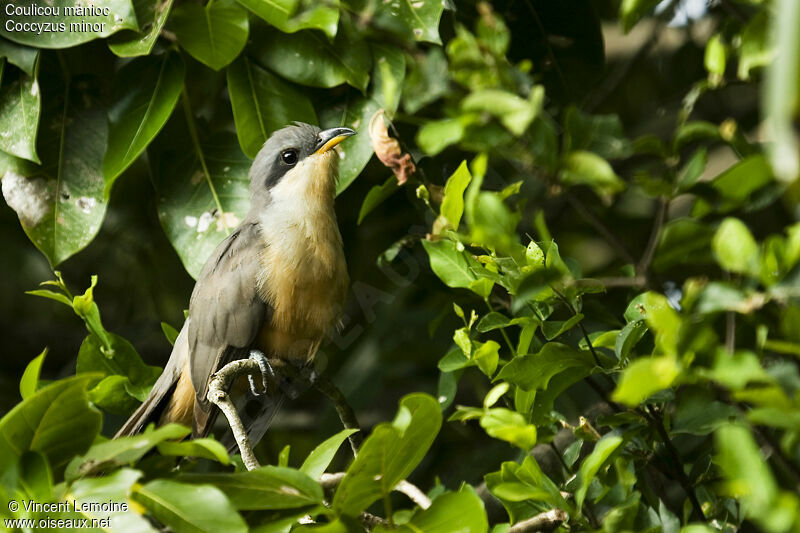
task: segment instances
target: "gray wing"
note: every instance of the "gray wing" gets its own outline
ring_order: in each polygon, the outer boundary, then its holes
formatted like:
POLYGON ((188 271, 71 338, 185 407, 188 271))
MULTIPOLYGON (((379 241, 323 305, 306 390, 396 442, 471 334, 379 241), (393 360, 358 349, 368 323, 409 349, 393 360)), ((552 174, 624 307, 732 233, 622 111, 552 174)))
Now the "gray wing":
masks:
POLYGON ((261 266, 259 254, 262 241, 258 226, 254 223, 245 221, 217 247, 205 264, 196 284, 190 302, 188 338, 189 350, 189 361, 193 386, 196 392, 195 429, 200 434, 207 432, 208 415, 211 410, 206 398, 207 389, 210 378, 220 366, 237 357, 244 357, 268 314, 268 306, 259 296, 257 286, 261 266))

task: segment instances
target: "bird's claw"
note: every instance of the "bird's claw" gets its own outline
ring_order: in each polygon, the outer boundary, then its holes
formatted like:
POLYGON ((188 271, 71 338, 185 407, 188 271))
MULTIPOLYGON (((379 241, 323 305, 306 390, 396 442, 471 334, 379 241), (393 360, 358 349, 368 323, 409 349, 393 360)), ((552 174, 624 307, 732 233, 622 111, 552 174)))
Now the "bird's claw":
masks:
POLYGON ((256 361, 259 367, 261 374, 261 384, 260 391, 252 374, 248 375, 251 391, 256 396, 261 396, 268 393, 269 389, 267 383, 275 383, 276 380, 274 371, 267 358, 264 353, 258 350, 251 350, 250 352, 249 359, 256 361))

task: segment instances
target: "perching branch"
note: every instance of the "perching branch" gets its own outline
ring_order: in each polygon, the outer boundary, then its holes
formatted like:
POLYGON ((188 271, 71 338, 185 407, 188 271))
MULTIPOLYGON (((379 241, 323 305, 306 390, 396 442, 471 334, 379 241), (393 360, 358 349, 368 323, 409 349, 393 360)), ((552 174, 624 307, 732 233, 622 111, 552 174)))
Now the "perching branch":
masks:
POLYGON ((544 531, 550 531, 555 529, 569 518, 567 513, 561 509, 555 508, 515 524, 508 529, 508 533, 528 533, 544 531))
POLYGON ((313 386, 331 400, 343 425, 347 429, 355 429, 359 430, 348 437, 349 442, 354 456, 358 453, 363 438, 360 431, 360 426, 353 410, 340 390, 327 378, 323 376, 317 376, 313 386))
POLYGON ((207 399, 214 404, 225 414, 241 454, 244 464, 248 470, 258 469, 260 465, 255 456, 245 428, 227 391, 228 391, 234 379, 245 374, 260 376, 260 369, 256 360, 246 359, 240 359, 229 363, 215 373, 209 385, 207 399))

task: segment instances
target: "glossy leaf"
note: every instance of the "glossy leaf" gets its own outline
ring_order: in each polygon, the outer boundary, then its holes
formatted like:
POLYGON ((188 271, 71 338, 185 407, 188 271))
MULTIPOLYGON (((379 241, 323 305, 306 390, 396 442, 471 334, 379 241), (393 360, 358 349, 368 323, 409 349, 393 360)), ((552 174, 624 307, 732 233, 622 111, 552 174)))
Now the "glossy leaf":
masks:
POLYGON ((163 441, 157 444, 158 452, 162 455, 194 457, 203 458, 213 460, 225 465, 229 464, 230 460, 226 448, 216 440, 208 438, 200 438, 187 441, 176 442, 172 441, 163 441))
POLYGON ((407 524, 395 529, 386 529, 381 526, 372 531, 379 532, 397 531, 399 533, 412 533, 422 531, 429 533, 449 533, 455 531, 462 533, 484 533, 488 531, 488 522, 483 503, 474 490, 470 485, 464 485, 459 492, 449 492, 441 495, 434 499, 430 507, 415 514, 407 524))
POLYGON ((723 269, 736 273, 757 275, 759 268, 759 247, 746 225, 736 218, 726 218, 718 228, 712 241, 712 247, 718 263, 723 269))
POLYGON ((252 471, 226 474, 188 474, 180 477, 182 481, 194 484, 212 484, 220 489, 230 500, 237 510, 291 509, 322 503, 323 495, 321 486, 304 472, 286 467, 265 466, 252 471))
POLYGON ((304 31, 287 35, 273 29, 266 29, 255 37, 254 54, 260 63, 289 80, 307 86, 330 88, 346 83, 365 93, 370 79, 370 69, 372 62, 369 45, 355 32, 350 23, 343 23, 341 30, 334 41, 330 42, 325 36, 313 31, 304 31))
POLYGON ((41 162, 36 150, 36 140, 41 110, 41 99, 39 83, 37 79, 39 66, 35 66, 33 72, 29 75, 20 71, 12 72, 8 68, 3 77, 3 82, 0 86, 0 150, 17 157, 23 158, 37 163, 41 162))
POLYGON ((171 11, 170 25, 183 48, 197 60, 215 70, 219 70, 229 64, 239 55, 247 41, 249 28, 247 14, 234 0, 215 0, 204 7, 196 4, 182 4, 171 11))
POLYGON ((191 485, 168 480, 154 480, 142 486, 138 486, 130 497, 160 521, 178 533, 188 532, 195 533, 201 532, 214 533, 221 531, 233 533, 244 533, 248 531, 247 524, 220 490, 212 486, 204 485, 191 485))
POLYGON ((241 220, 249 208, 249 181, 248 174, 251 162, 241 151, 236 137, 231 133, 217 134, 195 146, 190 133, 186 129, 184 117, 176 117, 165 129, 148 150, 154 184, 157 194, 159 219, 164 230, 188 272, 194 277, 198 275, 207 258, 216 246, 241 220))
POLYGON ((462 161, 458 168, 448 179, 445 185, 444 192, 440 209, 440 215, 451 229, 458 230, 464 210, 464 193, 472 178, 467 165, 466 161, 462 161))
POLYGON ((67 467, 65 475, 66 479, 73 479, 98 469, 109 468, 136 462, 160 443, 167 440, 181 439, 191 433, 190 429, 177 424, 168 424, 156 429, 149 427, 140 435, 119 438, 94 444, 82 455, 73 458, 67 467))
POLYGON ((95 39, 108 37, 121 30, 138 30, 137 18, 131 0, 101 0, 93 3, 92 7, 106 10, 108 16, 101 13, 96 16, 81 12, 71 15, 66 15, 65 8, 86 7, 77 4, 72 0, 54 0, 49 6, 59 8, 60 15, 56 16, 44 14, 40 16, 34 15, 26 15, 9 17, 15 24, 36 24, 38 28, 51 28, 50 31, 23 31, 15 26, 8 27, 5 23, 0 28, 0 36, 17 43, 40 48, 67 48, 95 39), (59 27, 43 26, 47 23, 63 24, 63 30, 59 27))
POLYGON ((358 455, 348 469, 345 477, 338 486, 332 502, 333 509, 345 515, 356 516, 373 502, 389 494, 397 483, 408 476, 420 462, 433 441, 441 426, 441 414, 438 402, 428 395, 417 393, 405 397, 401 400, 399 410, 393 422, 379 424, 363 444, 358 455))
POLYGON ((459 251, 456 244, 451 241, 445 240, 431 241, 423 240, 422 243, 430 259, 431 268, 438 277, 447 285, 451 287, 468 288, 477 278, 473 271, 472 266, 465 256, 463 251, 459 251))
POLYGON ((342 143, 339 147, 340 162, 339 167, 339 181, 337 185, 337 194, 341 193, 355 180, 372 156, 373 150, 369 137, 365 130, 372 116, 380 109, 384 109, 389 116, 397 109, 402 85, 405 74, 405 57, 398 49, 384 45, 372 44, 373 68, 368 96, 359 97, 345 105, 328 108, 320 112, 321 126, 325 128, 344 126, 365 132, 342 143))
POLYGON ((588 185, 602 196, 611 195, 624 189, 624 184, 611 167, 604 159, 590 152, 584 151, 574 151, 566 156, 561 176, 562 182, 567 185, 588 185))
POLYGON ((373 186, 366 195, 359 212, 357 223, 360 224, 365 217, 396 191, 399 187, 395 176, 391 176, 381 185, 373 186))
POLYGON ((614 434, 608 434, 597 442, 592 452, 583 461, 579 470, 579 475, 580 485, 575 494, 576 505, 580 508, 583 504, 587 491, 592 480, 597 474, 600 469, 623 442, 622 436, 614 434))
POLYGON ((626 368, 612 396, 613 400, 629 406, 637 405, 658 391, 671 386, 680 373, 680 366, 672 356, 661 356, 659 357, 648 357, 634 361, 626 368))
POLYGON ((115 92, 114 103, 109 110, 110 127, 108 145, 103 162, 103 174, 106 181, 106 196, 115 179, 141 154, 168 120, 180 96, 184 77, 184 65, 179 55, 174 53, 167 53, 161 58, 143 58, 135 60, 125 65, 115 77, 115 92))
POLYGON ((41 368, 48 351, 46 347, 43 351, 28 364, 20 380, 19 388, 21 396, 24 400, 34 395, 38 388, 41 368))
POLYGON ((51 265, 57 265, 87 245, 99 230, 106 208, 106 204, 101 166, 107 138, 107 119, 95 95, 86 92, 87 84, 71 85, 67 91, 58 79, 48 78, 48 84, 45 88, 42 123, 46 125, 39 133, 38 148, 43 160, 43 166, 16 167, 26 173, 7 172, 2 181, 3 194, 7 202, 16 212, 27 235, 48 259, 51 265))
POLYGON ((7 62, 19 68, 29 76, 33 76, 39 55, 40 51, 36 48, 21 45, 0 37, 0 58, 6 58, 7 62))
POLYGON ((279 30, 284 33, 293 33, 305 29, 320 29, 331 39, 336 36, 339 17, 339 0, 333 0, 322 3, 300 0, 237 0, 241 4, 279 30))
POLYGON ((99 432, 102 418, 100 413, 87 402, 87 386, 98 378, 94 375, 78 376, 55 382, 40 390, 17 405, 0 420, 0 472, 4 472, 19 459, 24 452, 29 450, 41 453, 54 468, 60 467, 76 454, 83 453, 91 444, 99 432))
POLYGON ((595 365, 589 352, 581 352, 563 344, 551 342, 546 344, 538 353, 514 358, 502 368, 496 379, 503 379, 526 390, 546 389, 551 378, 560 373, 572 368, 590 368, 595 365))
POLYGON ((227 69, 227 82, 236 125, 236 130, 243 152, 253 159, 271 134, 278 129, 297 121, 313 124, 317 123, 316 113, 307 97, 295 87, 254 63, 249 58, 242 56, 227 69))
POLYGON ((321 443, 307 456, 299 469, 313 479, 318 479, 326 470, 344 441, 351 435, 359 431, 355 429, 344 429, 321 443))
POLYGON ((110 50, 119 57, 129 57, 149 55, 163 28, 172 7, 173 0, 132 0, 140 28, 138 32, 120 32, 109 38, 108 43, 110 50))

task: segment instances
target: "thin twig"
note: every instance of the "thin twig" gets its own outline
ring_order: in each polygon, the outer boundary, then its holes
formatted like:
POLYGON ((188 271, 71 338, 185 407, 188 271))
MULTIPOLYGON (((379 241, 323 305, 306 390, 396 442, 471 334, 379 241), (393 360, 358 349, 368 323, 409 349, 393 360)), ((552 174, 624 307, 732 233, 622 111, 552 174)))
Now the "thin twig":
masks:
POLYGON ((689 479, 684 470, 678 453, 665 429, 661 416, 657 411, 646 408, 641 412, 650 422, 661 438, 668 453, 673 462, 673 470, 677 476, 677 480, 684 490, 688 497, 695 512, 703 521, 707 520, 700 503, 696 495, 690 479, 689 479))
POLYGON ((627 263, 634 264, 635 260, 628 250, 625 247, 602 222, 571 193, 565 193, 565 197, 567 201, 579 215, 587 221, 598 233, 602 235, 609 244, 616 250, 618 255, 627 263))
POLYGON ((225 414, 240 451, 245 466, 249 471, 261 467, 255 456, 245 428, 227 391, 235 378, 243 374, 260 375, 260 370, 256 360, 241 359, 230 362, 215 373, 208 387, 207 399, 214 404, 225 414))
POLYGON ((336 409, 343 426, 347 429, 355 429, 359 431, 350 435, 348 439, 354 456, 356 456, 362 442, 362 436, 359 424, 353 409, 349 404, 341 391, 327 378, 323 376, 317 376, 314 385, 317 390, 321 392, 331 400, 336 409))
POLYGON ((637 275, 645 277, 654 257, 657 246, 660 240, 661 234, 666 218, 668 210, 669 200, 662 197, 659 201, 658 211, 654 223, 645 251, 636 268, 637 275))
POLYGON ((563 510, 555 508, 522 521, 515 524, 508 529, 508 533, 529 533, 541 531, 550 531, 556 528, 562 523, 568 520, 568 514, 563 510))

